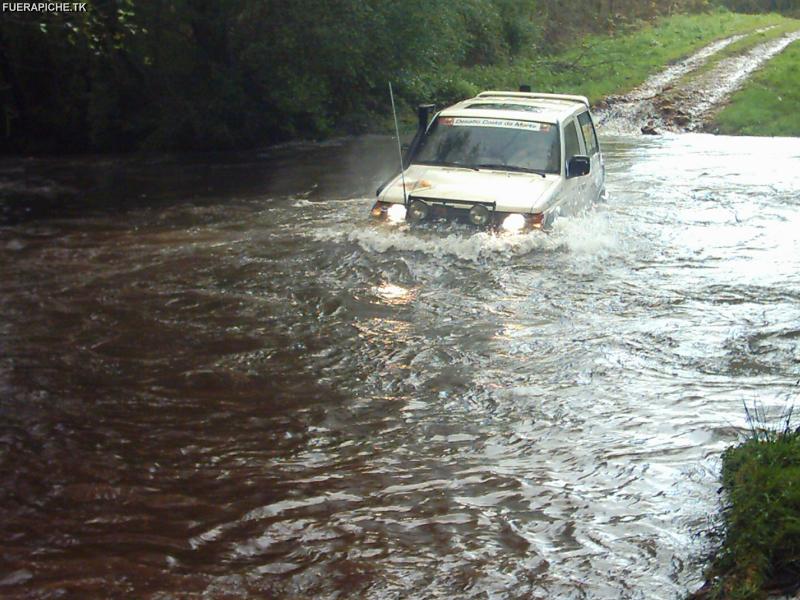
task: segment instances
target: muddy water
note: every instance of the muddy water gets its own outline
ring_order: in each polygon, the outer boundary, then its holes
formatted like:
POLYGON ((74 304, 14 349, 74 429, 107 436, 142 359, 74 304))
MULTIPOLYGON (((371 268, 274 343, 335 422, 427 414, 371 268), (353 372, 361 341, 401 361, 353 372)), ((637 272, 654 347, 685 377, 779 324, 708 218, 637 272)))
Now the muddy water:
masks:
POLYGON ((800 217, 798 201, 800 141, 690 135, 645 139, 606 136, 609 200, 585 217, 559 221, 553 234, 498 237, 461 230, 390 230, 367 222, 368 196, 394 152, 390 139, 368 138, 232 158, 142 163, 12 161, 1 165, 6 187, 67 190, 57 210, 0 229, 0 595, 5 597, 274 598, 671 598, 699 585, 709 538, 697 533, 716 523, 719 454, 745 427, 741 403, 756 400, 779 412, 800 374, 800 217))

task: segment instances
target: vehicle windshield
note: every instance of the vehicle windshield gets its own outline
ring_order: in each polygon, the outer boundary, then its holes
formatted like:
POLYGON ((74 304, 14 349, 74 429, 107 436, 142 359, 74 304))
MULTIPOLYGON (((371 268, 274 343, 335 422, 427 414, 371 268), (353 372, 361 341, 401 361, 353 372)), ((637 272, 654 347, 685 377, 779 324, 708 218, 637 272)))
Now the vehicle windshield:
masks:
POLYGON ((439 117, 422 140, 411 162, 418 164, 483 168, 525 172, 560 173, 560 149, 558 127, 552 124, 529 121, 464 117, 439 117))

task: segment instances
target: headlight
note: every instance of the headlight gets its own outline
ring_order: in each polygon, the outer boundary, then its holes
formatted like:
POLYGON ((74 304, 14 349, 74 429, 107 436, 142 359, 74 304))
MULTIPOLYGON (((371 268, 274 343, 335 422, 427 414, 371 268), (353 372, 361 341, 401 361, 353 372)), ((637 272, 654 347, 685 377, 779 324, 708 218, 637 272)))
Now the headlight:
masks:
POLYGON ((387 218, 392 222, 398 223, 404 221, 406 218, 407 211, 405 206, 401 204, 392 204, 387 210, 387 218))
POLYGON ((511 214, 506 217, 502 223, 502 227, 505 231, 512 232, 518 232, 525 228, 526 222, 525 217, 521 214, 511 214))
POLYGON ((408 215, 409 219, 414 222, 424 221, 428 216, 429 212, 429 208, 427 204, 419 200, 415 200, 409 208, 408 215))
POLYGON ((469 219, 473 224, 478 226, 482 226, 486 225, 489 221, 491 216, 489 211, 486 206, 480 205, 475 205, 469 212, 469 219))

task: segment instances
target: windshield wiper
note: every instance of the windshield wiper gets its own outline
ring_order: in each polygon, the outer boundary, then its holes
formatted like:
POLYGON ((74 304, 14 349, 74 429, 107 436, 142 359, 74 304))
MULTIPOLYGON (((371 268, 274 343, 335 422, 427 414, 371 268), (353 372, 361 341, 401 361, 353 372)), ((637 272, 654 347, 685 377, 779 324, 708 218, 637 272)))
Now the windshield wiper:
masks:
POLYGON ((531 173, 540 175, 544 178, 546 174, 544 171, 533 169, 512 165, 486 163, 482 163, 476 166, 476 169, 482 169, 501 170, 515 172, 531 173))
POLYGON ((475 171, 479 171, 480 169, 474 166, 460 163, 450 162, 434 162, 421 161, 413 164, 418 164, 428 166, 436 166, 451 167, 467 169, 475 171))

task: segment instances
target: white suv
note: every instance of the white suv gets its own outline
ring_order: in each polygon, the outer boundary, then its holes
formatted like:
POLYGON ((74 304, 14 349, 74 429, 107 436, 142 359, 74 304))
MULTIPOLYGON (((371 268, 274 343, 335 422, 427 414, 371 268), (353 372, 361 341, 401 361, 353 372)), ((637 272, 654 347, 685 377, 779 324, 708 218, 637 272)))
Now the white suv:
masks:
POLYGON ((548 229, 558 215, 575 213, 588 207, 600 197, 604 189, 605 168, 587 98, 579 96, 523 92, 487 91, 443 110, 431 119, 432 105, 421 106, 419 110, 419 128, 403 159, 403 171, 379 188, 371 216, 393 222, 418 222, 443 218, 465 220, 477 226, 494 227, 513 232, 531 229, 548 229))

